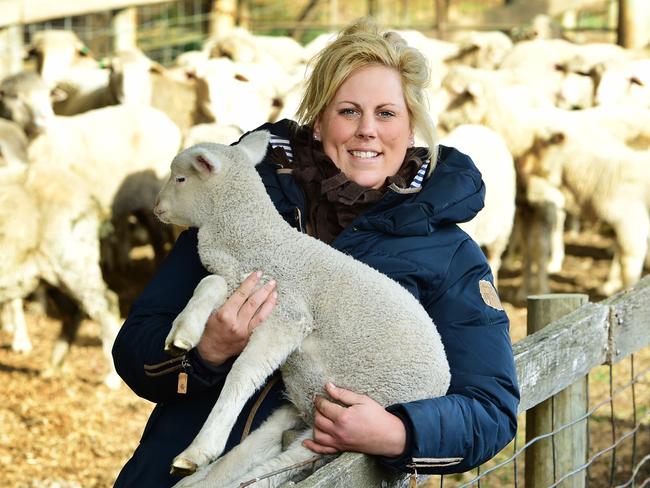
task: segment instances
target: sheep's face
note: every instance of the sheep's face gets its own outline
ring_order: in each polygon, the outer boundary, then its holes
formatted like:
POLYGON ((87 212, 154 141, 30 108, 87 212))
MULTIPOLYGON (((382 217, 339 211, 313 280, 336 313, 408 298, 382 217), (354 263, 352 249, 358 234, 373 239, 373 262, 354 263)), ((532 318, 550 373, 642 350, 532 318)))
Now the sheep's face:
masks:
POLYGON ((177 155, 172 162, 170 176, 159 194, 153 211, 162 222, 186 226, 200 227, 209 220, 217 209, 215 207, 218 203, 217 195, 223 189, 229 189, 236 185, 228 178, 237 171, 230 170, 237 167, 248 168, 254 172, 254 167, 265 155, 270 134, 265 131, 257 131, 250 134, 241 140, 239 144, 233 147, 211 143, 201 143, 186 149, 177 155))
POLYGON ((196 145, 183 151, 175 157, 172 163, 170 176, 158 196, 154 210, 157 217, 163 222, 186 226, 200 227, 203 221, 203 217, 210 206, 206 198, 206 191, 208 186, 213 186, 215 180, 223 170, 223 164, 216 151, 209 151, 200 145, 196 145))
POLYGON ((462 124, 470 123, 477 124, 482 123, 487 111, 487 107, 484 101, 485 95, 483 86, 478 82, 469 82, 465 80, 454 80, 450 79, 445 81, 445 87, 450 95, 448 105, 442 112, 439 118, 439 122, 442 128, 449 131, 462 124))
POLYGON ((0 85, 0 116, 16 123, 27 133, 32 136, 44 131, 54 118, 54 114, 50 97, 50 90, 41 78, 34 73, 25 72, 6 78, 0 85))

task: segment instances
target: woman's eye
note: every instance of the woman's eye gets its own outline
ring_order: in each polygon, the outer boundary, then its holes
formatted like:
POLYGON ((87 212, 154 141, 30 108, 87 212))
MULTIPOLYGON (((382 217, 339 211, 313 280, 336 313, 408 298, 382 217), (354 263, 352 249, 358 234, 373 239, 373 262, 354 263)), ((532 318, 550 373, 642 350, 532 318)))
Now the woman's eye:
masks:
POLYGON ((381 118, 389 118, 394 116, 395 115, 393 112, 389 111, 382 111, 378 113, 381 118))
POLYGON ((352 116, 356 114, 357 112, 355 109, 351 108, 344 108, 339 111, 339 112, 341 115, 348 116, 352 116))
POLYGON ((176 183, 182 183, 184 182, 186 178, 183 176, 177 176, 175 179, 176 183))

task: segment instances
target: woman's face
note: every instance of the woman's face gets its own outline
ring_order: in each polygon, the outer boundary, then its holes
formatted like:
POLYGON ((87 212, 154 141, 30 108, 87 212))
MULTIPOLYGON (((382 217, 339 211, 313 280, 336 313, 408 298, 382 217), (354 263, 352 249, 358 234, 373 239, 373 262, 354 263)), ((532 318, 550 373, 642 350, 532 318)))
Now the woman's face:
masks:
POLYGON ((403 162, 407 148, 412 144, 413 133, 399 75, 394 69, 379 65, 372 65, 353 72, 343 83, 314 125, 314 135, 322 141, 325 153, 344 174, 351 180, 362 186, 375 189, 382 186, 386 178, 397 173, 403 162))

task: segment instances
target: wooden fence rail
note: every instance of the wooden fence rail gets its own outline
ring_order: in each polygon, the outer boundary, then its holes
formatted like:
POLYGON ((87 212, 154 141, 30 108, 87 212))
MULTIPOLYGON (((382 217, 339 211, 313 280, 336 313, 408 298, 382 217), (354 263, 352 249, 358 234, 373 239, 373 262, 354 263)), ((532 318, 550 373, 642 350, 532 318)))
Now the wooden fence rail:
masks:
MULTIPOLYGON (((520 413, 532 408, 580 380, 594 368, 603 364, 613 364, 650 344, 650 276, 646 276, 633 289, 618 294, 599 303, 587 303, 576 310, 513 345, 521 394, 520 413)), ((333 488, 364 487, 405 488, 408 484, 408 475, 400 475, 381 467, 370 457, 355 453, 345 453, 300 483, 283 485, 295 488, 333 488)))

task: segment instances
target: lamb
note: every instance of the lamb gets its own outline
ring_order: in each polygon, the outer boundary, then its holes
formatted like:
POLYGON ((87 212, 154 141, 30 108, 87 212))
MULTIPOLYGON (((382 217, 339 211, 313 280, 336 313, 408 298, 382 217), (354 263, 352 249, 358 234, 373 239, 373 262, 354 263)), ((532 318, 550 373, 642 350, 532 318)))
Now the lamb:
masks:
MULTIPOLYGON (((22 310, 22 299, 37 288, 41 280, 70 297, 82 311, 100 324, 103 351, 110 368, 104 382, 111 388, 117 388, 121 381, 114 369, 111 353, 112 344, 119 328, 120 321, 116 295, 107 289, 99 264, 99 230, 101 222, 101 210, 85 187, 84 182, 72 172, 47 165, 29 165, 16 168, 5 168, 0 171, 0 234, 0 303, 3 307, 2 320, 14 330, 14 349, 26 351, 31 347, 22 310)), ((64 318, 61 334, 53 350, 50 371, 61 365, 79 326, 80 315, 64 318)))
MULTIPOLYGON (((266 322, 254 331, 246 347, 233 365, 211 414, 193 443, 173 460, 173 471, 188 473, 201 468, 195 475, 180 482, 177 486, 218 486, 224 488, 239 486, 239 482, 313 456, 301 443, 311 435, 313 394, 322 394, 326 381, 367 394, 383 405, 443 395, 449 386, 450 375, 440 336, 427 313, 410 293, 377 271, 290 227, 277 213, 254 167, 265 154, 270 134, 261 131, 250 134, 233 147, 205 143, 184 150, 172 161, 172 172, 159 197, 155 212, 162 221, 198 227, 198 249, 202 263, 214 274, 202 279, 185 309, 175 319, 165 343, 168 350, 185 351, 197 345, 210 312, 219 307, 252 269, 261 269, 277 280, 278 305, 266 322), (245 402, 273 371, 280 367, 292 406, 282 407, 249 439, 211 466, 204 466, 218 457, 245 402), (301 426, 302 432, 286 451, 280 454, 281 431, 301 426)), ((276 476, 269 486, 277 486, 293 473, 276 476)))
POLYGON ((486 250, 489 264, 496 284, 497 278, 501 263, 501 256, 507 247, 512 230, 515 211, 516 177, 513 159, 502 137, 492 129, 479 125, 466 124, 459 126, 439 142, 444 145, 453 147, 470 156, 481 172, 486 186, 485 206, 474 219, 459 226, 486 250))

